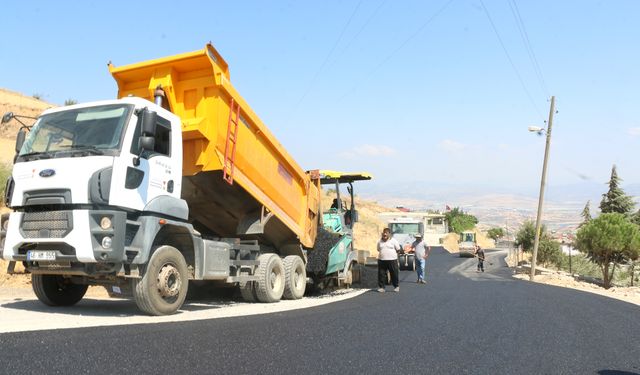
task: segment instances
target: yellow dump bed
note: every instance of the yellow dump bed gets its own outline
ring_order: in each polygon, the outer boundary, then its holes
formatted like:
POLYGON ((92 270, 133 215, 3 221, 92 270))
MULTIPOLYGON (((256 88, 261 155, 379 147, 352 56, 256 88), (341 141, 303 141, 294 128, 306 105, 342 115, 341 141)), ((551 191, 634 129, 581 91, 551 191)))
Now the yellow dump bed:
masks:
POLYGON ((158 86, 165 92, 164 106, 182 119, 183 154, 183 197, 189 203, 191 219, 197 229, 219 236, 227 237, 240 236, 265 239, 278 249, 297 244, 312 248, 316 235, 319 192, 318 187, 280 144, 231 84, 228 65, 210 43, 202 50, 119 67, 109 66, 110 72, 118 83, 118 98, 132 95, 153 101, 158 86))

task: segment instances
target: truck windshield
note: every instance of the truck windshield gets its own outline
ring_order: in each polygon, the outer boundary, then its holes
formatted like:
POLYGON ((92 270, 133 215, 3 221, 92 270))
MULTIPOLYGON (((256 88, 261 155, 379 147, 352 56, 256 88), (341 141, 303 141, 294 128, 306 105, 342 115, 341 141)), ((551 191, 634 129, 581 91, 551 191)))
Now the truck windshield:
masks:
POLYGON ((393 234, 410 234, 412 235, 417 233, 421 233, 419 223, 391 223, 390 225, 390 229, 393 234))
POLYGON ((58 157, 66 157, 78 153, 90 155, 103 154, 115 155, 119 152, 123 129, 130 116, 133 106, 117 104, 74 109, 48 114, 40 117, 31 130, 19 153, 17 161, 31 160, 31 158, 58 157))

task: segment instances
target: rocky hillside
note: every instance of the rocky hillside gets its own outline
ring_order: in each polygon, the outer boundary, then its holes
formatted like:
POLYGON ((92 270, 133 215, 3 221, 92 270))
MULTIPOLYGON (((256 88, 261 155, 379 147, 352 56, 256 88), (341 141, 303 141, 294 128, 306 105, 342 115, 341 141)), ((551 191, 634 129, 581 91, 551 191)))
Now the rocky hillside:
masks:
MULTIPOLYGON (((55 105, 30 97, 4 89, 0 89, 0 116, 8 112, 12 112, 15 114, 36 117, 44 110, 55 106, 55 105)), ((21 126, 17 121, 13 120, 8 124, 0 125, 0 163, 9 164, 12 162, 15 152, 15 137, 16 133, 21 126)), ((32 120, 27 119, 22 121, 27 124, 31 124, 32 120)))

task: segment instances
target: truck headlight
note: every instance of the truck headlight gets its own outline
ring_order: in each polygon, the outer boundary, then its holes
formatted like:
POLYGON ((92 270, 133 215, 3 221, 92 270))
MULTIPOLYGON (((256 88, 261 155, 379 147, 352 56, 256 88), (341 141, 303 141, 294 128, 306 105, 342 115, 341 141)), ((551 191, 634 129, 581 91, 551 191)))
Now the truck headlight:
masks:
POLYGON ((102 217, 100 221, 100 227, 104 230, 106 230, 112 227, 112 222, 110 218, 105 216, 106 217, 102 217))
POLYGON ((107 236, 104 236, 102 240, 102 247, 106 249, 110 249, 112 245, 112 241, 111 237, 107 236))

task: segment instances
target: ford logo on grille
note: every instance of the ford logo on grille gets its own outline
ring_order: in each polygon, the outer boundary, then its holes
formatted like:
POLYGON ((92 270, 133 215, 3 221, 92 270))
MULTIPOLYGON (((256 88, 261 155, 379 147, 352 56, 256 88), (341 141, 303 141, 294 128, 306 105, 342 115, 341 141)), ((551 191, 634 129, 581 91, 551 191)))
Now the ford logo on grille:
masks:
POLYGON ((39 176, 44 177, 50 177, 56 174, 55 170, 51 169, 45 169, 39 172, 39 176))

